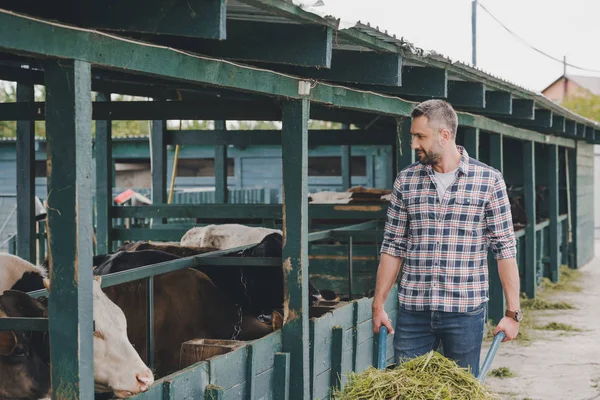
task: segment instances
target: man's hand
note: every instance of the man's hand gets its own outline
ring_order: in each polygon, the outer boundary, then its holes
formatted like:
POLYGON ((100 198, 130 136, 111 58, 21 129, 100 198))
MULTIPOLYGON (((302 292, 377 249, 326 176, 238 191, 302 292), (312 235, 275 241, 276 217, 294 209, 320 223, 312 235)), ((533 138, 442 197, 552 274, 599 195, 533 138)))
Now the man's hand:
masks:
POLYGON ((506 337, 502 342, 513 340, 517 337, 519 329, 519 323, 512 318, 507 317, 503 317, 499 323, 496 327, 494 331, 494 336, 501 331, 505 331, 506 337))
POLYGON ((378 335, 381 325, 386 326, 389 334, 394 334, 394 331, 392 327, 391 321, 388 316, 386 312, 382 309, 374 309, 372 313, 373 332, 378 335))

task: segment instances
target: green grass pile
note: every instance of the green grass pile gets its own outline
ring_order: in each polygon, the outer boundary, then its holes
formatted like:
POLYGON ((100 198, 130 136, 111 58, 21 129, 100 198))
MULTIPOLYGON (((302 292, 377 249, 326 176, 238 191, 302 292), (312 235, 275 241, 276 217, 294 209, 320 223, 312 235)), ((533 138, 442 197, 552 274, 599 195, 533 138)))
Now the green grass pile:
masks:
POLYGON ((543 326, 537 326, 536 329, 544 330, 559 331, 566 331, 581 332, 581 329, 577 328, 572 325, 563 323, 553 322, 551 322, 543 326))
POLYGON ((509 368, 505 367, 500 367, 489 372, 489 376, 499 378, 510 378, 515 376, 515 375, 509 368))
POLYGON ((564 301, 558 302, 551 302, 538 298, 534 299, 529 299, 521 300, 521 305, 522 309, 527 310, 561 310, 574 309, 575 307, 570 303, 564 301))
POLYGON ((351 373, 347 383, 341 391, 334 390, 331 397, 336 400, 428 400, 439 399, 468 400, 480 400, 497 399, 498 397, 490 392, 467 370, 458 366, 455 362, 446 358, 437 352, 432 351, 424 355, 401 364, 392 369, 381 370, 371 367, 359 374, 351 373))

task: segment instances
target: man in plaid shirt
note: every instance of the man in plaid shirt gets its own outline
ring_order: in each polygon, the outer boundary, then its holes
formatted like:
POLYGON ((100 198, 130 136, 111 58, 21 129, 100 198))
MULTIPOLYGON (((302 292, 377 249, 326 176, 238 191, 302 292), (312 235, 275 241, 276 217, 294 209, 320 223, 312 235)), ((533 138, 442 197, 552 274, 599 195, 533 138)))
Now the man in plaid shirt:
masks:
POLYGON ((397 362, 422 355, 442 344, 445 355, 477 376, 488 301, 488 277, 487 254, 489 245, 498 263, 498 269, 507 302, 507 313, 493 332, 505 331, 507 341, 516 338, 523 313, 519 305, 519 278, 516 260, 516 246, 509 201, 504 180, 500 172, 470 157, 463 148, 455 143, 458 120, 456 112, 448 103, 440 100, 429 100, 418 105, 412 112, 411 147, 416 151, 419 161, 403 169, 396 178, 389 207, 372 310, 374 332, 378 334, 380 326, 385 325, 394 336, 395 357, 397 362), (399 272, 401 276, 399 287, 399 307, 395 331, 383 307, 389 291, 397 278, 399 272))

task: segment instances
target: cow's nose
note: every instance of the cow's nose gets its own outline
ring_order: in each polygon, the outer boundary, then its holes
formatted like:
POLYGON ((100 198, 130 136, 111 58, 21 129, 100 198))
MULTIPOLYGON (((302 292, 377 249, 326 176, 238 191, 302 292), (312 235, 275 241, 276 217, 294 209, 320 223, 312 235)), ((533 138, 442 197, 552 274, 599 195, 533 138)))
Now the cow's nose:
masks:
POLYGON ((148 389, 152 384, 154 380, 153 374, 151 370, 147 368, 144 372, 136 374, 137 381, 141 391, 147 391, 148 389))

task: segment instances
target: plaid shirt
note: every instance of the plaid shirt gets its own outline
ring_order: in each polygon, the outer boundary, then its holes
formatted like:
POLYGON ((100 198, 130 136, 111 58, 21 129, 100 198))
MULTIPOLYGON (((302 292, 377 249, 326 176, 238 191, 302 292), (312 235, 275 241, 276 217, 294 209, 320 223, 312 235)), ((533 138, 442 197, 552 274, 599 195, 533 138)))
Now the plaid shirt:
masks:
POLYGON ((402 170, 395 180, 387 215, 387 220, 381 252, 404 259, 399 294, 399 305, 409 310, 425 310, 451 312, 469 312, 489 299, 487 252, 489 244, 496 259, 502 259, 516 257, 516 242, 513 229, 511 211, 505 183, 500 172, 470 157, 463 147, 457 146, 462 158, 457 171, 457 177, 440 200, 436 189, 433 167, 415 163, 402 170))

